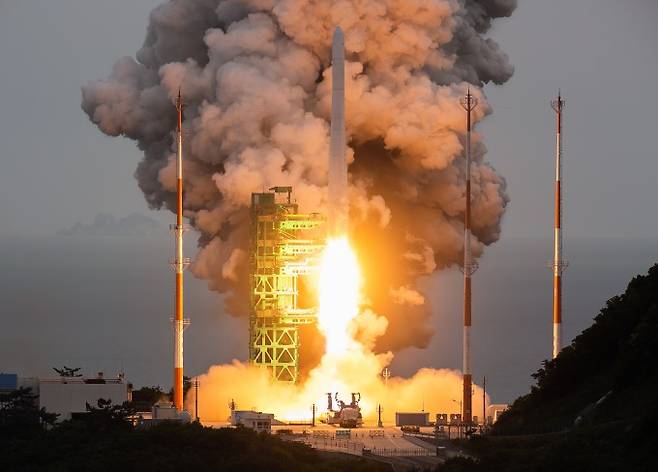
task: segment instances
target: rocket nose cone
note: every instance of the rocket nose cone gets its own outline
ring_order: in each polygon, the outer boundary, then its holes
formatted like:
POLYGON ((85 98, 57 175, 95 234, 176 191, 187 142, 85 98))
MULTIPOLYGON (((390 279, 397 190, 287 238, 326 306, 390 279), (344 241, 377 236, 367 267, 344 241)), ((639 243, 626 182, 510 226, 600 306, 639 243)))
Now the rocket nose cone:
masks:
POLYGON ((335 44, 339 43, 343 43, 344 39, 344 35, 342 29, 338 26, 337 26, 334 32, 333 37, 333 43, 335 44))

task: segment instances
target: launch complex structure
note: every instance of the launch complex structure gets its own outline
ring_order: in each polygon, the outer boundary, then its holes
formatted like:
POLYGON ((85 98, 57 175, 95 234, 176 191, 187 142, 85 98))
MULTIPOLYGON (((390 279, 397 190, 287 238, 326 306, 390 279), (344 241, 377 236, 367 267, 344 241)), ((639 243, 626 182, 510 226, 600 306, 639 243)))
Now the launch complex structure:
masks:
MULTIPOLYGON (((298 204, 292 200, 292 186, 278 186, 251 195, 249 269, 250 284, 249 363, 268 369, 273 380, 297 384, 301 374, 300 363, 301 331, 303 327, 316 324, 318 320, 318 307, 309 305, 312 276, 317 275, 327 238, 345 235, 348 231, 348 183, 346 163, 344 37, 341 28, 335 28, 332 47, 332 96, 331 135, 328 172, 328 209, 326 218, 318 213, 300 213, 298 204)), ((183 256, 183 235, 187 228, 183 221, 183 103, 179 89, 177 100, 176 223, 170 227, 175 239, 175 254, 170 263, 175 273, 175 313, 172 319, 174 339, 173 404, 177 411, 183 410, 183 332, 190 321, 184 317, 183 274, 191 259, 183 256)), ((472 256, 471 239, 471 147, 472 113, 479 103, 469 89, 459 102, 466 112, 464 241, 462 267, 464 279, 463 314, 463 378, 462 423, 472 424, 472 373, 471 369, 472 277, 479 266, 472 256)), ((553 357, 557 356, 562 347, 562 273, 567 265, 562 256, 562 198, 561 177, 562 155, 562 113, 564 102, 559 94, 550 104, 556 113, 556 159, 553 269, 553 357)), ((352 406, 358 405, 353 393, 352 406)))
POLYGON ((317 308, 300 306, 300 292, 303 288, 302 280, 318 269, 319 258, 324 247, 324 239, 320 230, 326 221, 318 214, 300 214, 296 203, 291 202, 292 187, 272 187, 269 192, 251 194, 251 243, 250 254, 251 306, 249 326, 249 359, 251 363, 268 369, 275 380, 284 382, 295 383, 300 379, 300 327, 317 323, 317 308))

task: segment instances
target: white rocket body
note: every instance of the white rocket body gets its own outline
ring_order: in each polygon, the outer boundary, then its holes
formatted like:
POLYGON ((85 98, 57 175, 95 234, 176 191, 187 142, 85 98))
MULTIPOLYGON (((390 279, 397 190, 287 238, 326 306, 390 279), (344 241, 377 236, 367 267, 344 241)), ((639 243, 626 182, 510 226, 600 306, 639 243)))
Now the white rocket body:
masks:
POLYGON ((328 186, 329 196, 328 213, 329 235, 335 237, 345 234, 348 228, 348 178, 346 156, 345 109, 345 59, 344 36, 341 28, 337 27, 333 35, 332 50, 332 104, 331 121, 330 152, 328 174, 328 186))

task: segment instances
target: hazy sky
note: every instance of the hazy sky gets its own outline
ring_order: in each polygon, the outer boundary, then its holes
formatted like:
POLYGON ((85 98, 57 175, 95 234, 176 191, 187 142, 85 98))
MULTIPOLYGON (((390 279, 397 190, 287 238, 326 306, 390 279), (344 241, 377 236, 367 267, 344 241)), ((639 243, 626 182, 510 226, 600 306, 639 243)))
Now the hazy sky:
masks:
MULTIPOLYGON (((476 378, 488 369, 509 380, 494 387, 505 400, 523 391, 524 381, 550 350, 550 310, 545 310, 550 296, 550 272, 543 266, 550 253, 549 246, 517 246, 518 238, 551 238, 554 125, 554 115, 548 103, 560 86, 567 101, 565 116, 565 238, 572 265, 566 283, 566 334, 570 339, 587 325, 606 298, 620 291, 633 273, 645 270, 654 258, 658 231, 656 135, 658 128, 658 2, 651 0, 523 0, 512 18, 498 21, 491 34, 509 55, 517 70, 509 84, 484 88, 495 111, 481 126, 489 151, 488 159, 507 179, 511 202, 503 224, 502 241, 486 253, 475 279, 474 320, 489 317, 487 330, 474 329, 476 378), (649 239, 648 245, 590 245, 588 241, 599 239, 649 239), (486 354, 487 343, 506 343, 508 350, 486 354), (517 302, 508 294, 524 292, 517 302)), ((172 218, 166 213, 149 212, 132 175, 141 156, 131 141, 103 136, 80 109, 80 86, 89 80, 106 77, 117 57, 134 54, 143 41, 149 12, 161 0, 0 0, 0 144, 0 236, 49 235, 78 221, 90 222, 99 211, 123 216, 138 210, 165 222, 172 218)), ((75 248, 68 247, 45 272, 28 250, 11 260, 15 267, 39 272, 39 278, 23 275, 3 293, 13 295, 11 310, 25 318, 25 324, 0 334, 0 341, 29 346, 30 313, 61 315, 62 324, 49 326, 61 338, 47 340, 51 331, 44 331, 42 348, 31 345, 29 365, 46 365, 40 355, 70 357, 66 335, 86 339, 80 345, 94 359, 94 348, 117 352, 124 344, 137 362, 161 359, 151 374, 139 374, 139 381, 155 382, 169 371, 168 323, 158 323, 170 301, 164 295, 156 305, 143 300, 136 306, 130 298, 137 296, 126 281, 113 285, 119 265, 115 247, 96 264, 115 263, 114 272, 86 262, 83 268, 70 263, 75 248), (36 301, 30 294, 32 280, 44 294, 61 264, 82 274, 98 273, 99 291, 82 295, 68 308, 69 299, 36 301), (123 321, 134 320, 129 334, 111 322, 98 324, 92 307, 105 296, 110 300, 100 311, 106 317, 131 305, 136 312, 151 312, 142 320, 124 312, 123 321), (163 335, 158 344, 143 335, 152 329, 163 335), (104 338, 98 343, 90 332, 97 327, 104 338), (143 337, 143 346, 133 341, 143 337)), ((198 328, 191 327, 185 340, 204 350, 189 351, 194 369, 200 373, 212 360, 224 361, 245 355, 246 323, 222 318, 220 299, 202 295, 203 283, 193 285, 198 328), (229 333, 243 325, 237 338, 229 333)), ((427 352, 407 351, 399 356, 393 368, 406 373, 422 365, 459 367, 459 275, 449 270, 432 282, 434 305, 443 307, 436 316, 437 335, 427 352)), ((148 283, 152 294, 160 287, 147 274, 160 268, 161 260, 151 261, 132 275, 131 283, 148 283)), ((156 251, 138 254, 127 250, 123 260, 127 265, 132 257, 167 258, 156 251)), ((157 273, 166 291, 167 272, 157 273)), ((91 257, 94 251, 86 246, 82 257, 91 257)))
POLYGON ((107 76, 115 60, 123 55, 134 55, 144 39, 149 12, 160 1, 150 0, 0 0, 0 56, 2 63, 0 98, 4 111, 0 116, 0 140, 3 144, 0 154, 0 213, 3 222, 0 228, 0 234, 51 234, 80 220, 90 221, 99 211, 123 215, 136 211, 148 212, 147 206, 132 176, 140 155, 132 143, 120 138, 114 139, 102 135, 81 110, 81 85, 88 81, 107 76))

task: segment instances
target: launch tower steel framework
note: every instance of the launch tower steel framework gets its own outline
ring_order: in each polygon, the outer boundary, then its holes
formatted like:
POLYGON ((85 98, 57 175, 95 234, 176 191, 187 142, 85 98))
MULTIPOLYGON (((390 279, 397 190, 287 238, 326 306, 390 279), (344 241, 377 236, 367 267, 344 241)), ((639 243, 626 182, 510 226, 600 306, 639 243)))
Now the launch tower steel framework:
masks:
POLYGON ((298 381, 300 372, 299 359, 300 338, 299 331, 300 326, 316 323, 317 317, 316 308, 299 308, 300 277, 310 275, 317 269, 317 262, 324 245, 322 234, 324 220, 319 214, 298 214, 298 204, 291 202, 292 187, 272 187, 269 192, 252 194, 251 209, 251 240, 250 261, 251 299, 249 357, 252 363, 269 369, 275 380, 294 383, 298 381))

